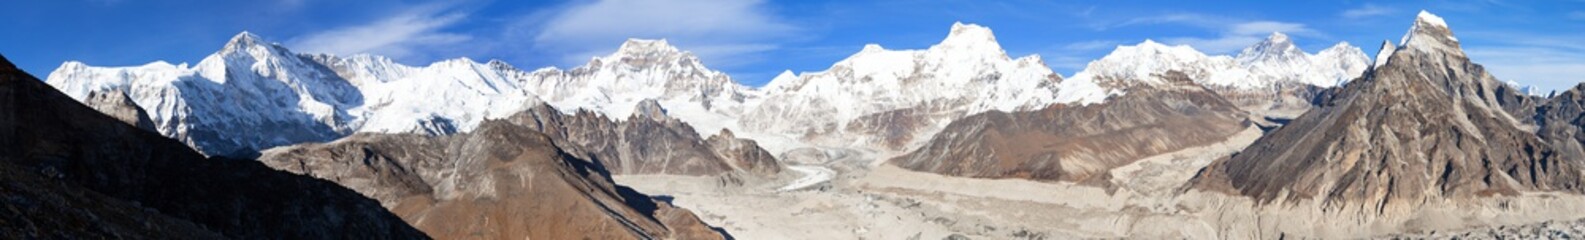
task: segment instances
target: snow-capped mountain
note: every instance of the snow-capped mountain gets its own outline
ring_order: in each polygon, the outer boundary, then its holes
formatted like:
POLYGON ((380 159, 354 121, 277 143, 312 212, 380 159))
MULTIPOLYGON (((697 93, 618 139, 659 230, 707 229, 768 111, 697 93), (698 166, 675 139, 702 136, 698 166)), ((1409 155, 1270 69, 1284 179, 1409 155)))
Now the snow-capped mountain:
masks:
POLYGON ((1313 55, 1299 49, 1280 32, 1236 56, 1209 56, 1186 46, 1168 46, 1147 40, 1137 46, 1122 46, 1066 81, 1035 56, 1009 58, 989 28, 956 22, 942 42, 923 50, 891 50, 872 44, 821 72, 784 73, 759 90, 738 84, 724 73, 707 68, 694 54, 680 50, 664 40, 628 40, 616 52, 571 69, 545 68, 527 72, 500 61, 481 63, 463 57, 422 66, 407 66, 379 56, 357 55, 346 57, 318 54, 299 54, 248 33, 238 34, 221 50, 192 67, 158 62, 136 67, 94 67, 70 61, 52 73, 47 82, 81 101, 94 92, 120 90, 146 111, 159 132, 188 143, 209 155, 249 155, 266 148, 305 142, 323 142, 358 132, 449 134, 467 132, 486 119, 502 118, 543 102, 569 113, 586 109, 618 120, 633 114, 636 103, 655 99, 667 113, 706 135, 727 130, 759 141, 775 154, 803 146, 854 147, 885 151, 904 151, 959 117, 982 112, 1037 110, 1053 104, 1096 104, 1129 91, 1119 80, 1148 83, 1167 71, 1177 71, 1222 94, 1264 101, 1274 94, 1292 102, 1307 102, 1306 91, 1291 90, 1289 86, 1328 87, 1351 78, 1367 66, 1368 59, 1358 49, 1343 43, 1313 55))
POLYGON ((174 65, 164 62, 155 62, 141 66, 105 68, 88 66, 79 62, 66 62, 45 81, 78 101, 84 101, 93 91, 123 90, 138 105, 144 108, 161 133, 184 142, 209 155, 243 155, 260 148, 303 142, 332 140, 352 131, 357 118, 345 111, 365 102, 355 87, 309 59, 298 56, 279 46, 262 42, 257 36, 244 32, 231 39, 220 51, 203 59, 196 66, 174 65), (233 134, 237 130, 248 134, 233 134))
POLYGON ((247 156, 266 148, 305 142, 320 142, 336 139, 356 131, 449 133, 468 130, 486 118, 507 116, 539 100, 525 90, 510 75, 522 72, 501 63, 482 64, 466 59, 449 60, 422 67, 403 66, 381 57, 361 56, 338 58, 333 56, 296 54, 281 46, 265 42, 255 35, 245 32, 233 38, 219 51, 192 67, 157 62, 135 67, 91 67, 79 62, 64 63, 46 81, 81 102, 93 92, 117 90, 125 91, 137 105, 144 107, 161 134, 186 142, 205 154, 247 156))
POLYGON ((613 55, 593 59, 589 64, 568 70, 549 68, 527 72, 500 61, 481 63, 463 57, 420 66, 403 65, 384 57, 368 55, 344 57, 320 54, 299 54, 245 32, 234 37, 221 50, 193 67, 157 62, 137 67, 94 67, 78 62, 68 62, 51 74, 47 82, 80 101, 88 100, 94 93, 120 91, 147 112, 159 133, 183 141, 209 155, 249 156, 267 148, 307 142, 322 142, 337 139, 355 132, 446 134, 469 132, 484 120, 504 118, 545 102, 565 111, 591 110, 618 120, 633 114, 633 107, 643 100, 656 100, 672 115, 707 133, 719 132, 732 122, 756 92, 731 80, 726 74, 706 68, 693 54, 675 49, 663 40, 631 40, 613 55))
POLYGON ((1064 91, 1060 99, 1083 104, 1103 102, 1106 97, 1127 92, 1123 85, 1132 84, 1161 84, 1159 76, 1171 71, 1183 73, 1198 83, 1216 91, 1242 107, 1252 111, 1283 110, 1290 112, 1307 108, 1308 97, 1320 89, 1336 86, 1358 76, 1368 68, 1370 60, 1361 50, 1344 42, 1312 55, 1295 46, 1286 34, 1274 33, 1265 40, 1245 49, 1235 56, 1208 55, 1184 45, 1170 46, 1150 40, 1131 46, 1121 46, 1103 58, 1093 61, 1082 71, 1065 80, 1063 86, 1105 86, 1102 91, 1064 91))
POLYGON ((859 52, 835 64, 825 71, 797 74, 783 73, 764 87, 764 99, 741 118, 741 130, 786 136, 808 144, 831 146, 860 146, 884 150, 899 150, 918 139, 929 136, 950 120, 969 114, 991 110, 1010 111, 1042 107, 1055 102, 1060 76, 1054 73, 1036 55, 1014 59, 1006 55, 989 28, 971 24, 955 23, 947 37, 938 44, 922 50, 889 50, 874 44, 867 45, 859 52))
POLYGON ((618 118, 631 115, 637 103, 649 99, 657 100, 671 115, 692 125, 702 133, 714 133, 731 125, 758 93, 749 87, 738 84, 726 74, 706 67, 694 54, 677 49, 665 40, 652 40, 630 39, 611 55, 595 58, 585 65, 567 70, 548 68, 537 70, 524 76, 527 87, 553 106, 568 112, 586 109, 618 118))

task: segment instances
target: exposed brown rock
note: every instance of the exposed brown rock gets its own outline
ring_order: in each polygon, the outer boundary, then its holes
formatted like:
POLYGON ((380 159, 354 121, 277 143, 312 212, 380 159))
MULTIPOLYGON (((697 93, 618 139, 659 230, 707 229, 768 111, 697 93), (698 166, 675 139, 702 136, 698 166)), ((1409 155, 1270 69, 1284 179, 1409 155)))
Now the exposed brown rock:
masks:
POLYGON ((273 170, 250 160, 208 159, 179 142, 148 131, 143 131, 81 104, 15 67, 0 56, 0 161, 7 165, 6 178, 21 181, 39 181, 36 176, 47 178, 37 189, 6 197, 32 198, 37 201, 7 199, 6 211, 26 213, 65 213, 26 215, 27 221, 0 221, 0 231, 22 233, 24 237, 31 233, 49 232, 41 238, 154 237, 188 238, 210 235, 181 226, 176 220, 185 221, 228 238, 291 239, 363 238, 394 239, 427 238, 367 197, 330 182, 273 170), (163 233, 140 232, 139 228, 171 231, 168 236, 163 233), (144 214, 128 209, 128 205, 145 207, 144 214), (81 199, 54 201, 66 196, 87 196, 81 199), (137 227, 133 221, 145 221, 149 224, 137 227), (68 206, 74 209, 52 209, 59 206, 68 206), (38 175, 28 176, 18 172, 30 172, 38 175))
POLYGON ((1106 171, 1146 157, 1189 147, 1219 142, 1247 127, 1243 111, 1214 93, 1194 83, 1181 73, 1172 72, 1163 77, 1168 83, 1158 86, 1135 85, 1126 94, 1108 99, 1106 103, 1082 106, 1054 105, 1038 111, 1022 112, 990 112, 973 115, 953 122, 922 147, 905 155, 890 159, 892 163, 908 169, 958 176, 993 178, 1021 178, 1080 182, 1103 178, 1106 171))
MULTIPOLYGON (((700 138, 691 126, 679 120, 663 115, 664 111, 650 99, 639 104, 635 114, 620 122, 609 119, 602 115, 581 109, 573 114, 565 114, 548 105, 541 105, 508 118, 512 122, 547 134, 571 154, 580 158, 590 159, 601 163, 614 174, 665 174, 707 176, 743 171, 759 173, 777 173, 782 166, 767 154, 761 155, 753 153, 765 151, 751 142, 726 145, 726 139, 708 142, 700 138), (722 143, 719 148, 715 142, 722 143)), ((733 137, 734 142, 748 141, 733 137)))
POLYGON ((1538 107, 1533 109, 1535 115, 1531 120, 1539 124, 1538 134, 1550 144, 1558 149, 1557 153, 1565 159, 1585 159, 1585 84, 1580 84, 1547 100, 1538 107))
POLYGON ((759 147, 756 141, 747 139, 737 138, 730 130, 724 129, 719 133, 710 137, 706 141, 715 153, 734 167, 760 176, 771 176, 781 172, 782 167, 771 153, 759 147))
POLYGON ((92 92, 85 101, 86 105, 123 122, 144 130, 157 132, 156 127, 143 108, 139 107, 125 92, 119 89, 99 92, 92 92))
POLYGON ((298 145, 266 151, 262 161, 271 166, 338 182, 375 198, 420 229, 439 238, 536 239, 722 239, 722 235, 712 230, 691 213, 613 183, 606 169, 594 161, 576 158, 556 147, 551 138, 533 129, 504 121, 490 120, 471 133, 439 137, 408 134, 358 134, 331 143, 298 145))

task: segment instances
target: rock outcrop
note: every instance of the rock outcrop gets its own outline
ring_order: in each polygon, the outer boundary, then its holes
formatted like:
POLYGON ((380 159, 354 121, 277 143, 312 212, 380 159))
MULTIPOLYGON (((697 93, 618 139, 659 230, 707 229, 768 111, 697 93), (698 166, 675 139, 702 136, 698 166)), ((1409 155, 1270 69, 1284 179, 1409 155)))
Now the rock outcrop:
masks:
POLYGON ((751 172, 765 176, 779 172, 782 167, 772 156, 752 141, 729 136, 717 136, 708 141, 701 139, 691 126, 665 114, 666 110, 662 108, 652 100, 645 100, 636 105, 634 114, 621 121, 612 120, 601 114, 584 109, 568 115, 549 105, 539 105, 505 120, 548 134, 560 146, 574 156, 599 162, 616 174, 667 174, 701 176, 714 175, 743 171, 751 172))

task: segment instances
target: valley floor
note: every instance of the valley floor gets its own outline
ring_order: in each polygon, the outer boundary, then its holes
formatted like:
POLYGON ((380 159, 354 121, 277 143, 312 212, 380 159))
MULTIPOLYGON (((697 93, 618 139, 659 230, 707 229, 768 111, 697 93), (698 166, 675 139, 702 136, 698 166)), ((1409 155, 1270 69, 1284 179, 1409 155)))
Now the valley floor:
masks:
POLYGON ((1585 207, 1585 198, 1545 194, 1492 200, 1490 205, 1427 207, 1431 210, 1412 213, 1388 226, 1371 225, 1353 228, 1334 228, 1328 225, 1344 221, 1366 221, 1337 213, 1257 207, 1247 198, 1180 189, 1198 170, 1218 158, 1232 154, 1260 137, 1260 129, 1251 128, 1224 142, 1155 156, 1112 170, 1111 187, 1009 179, 984 179, 953 177, 910 171, 879 162, 875 156, 848 157, 824 163, 794 166, 776 179, 750 180, 740 185, 728 185, 716 177, 648 175, 616 176, 616 181, 648 194, 669 196, 676 205, 694 210, 709 224, 721 227, 738 239, 943 239, 955 235, 978 239, 1142 238, 1243 239, 1297 235, 1350 238, 1376 236, 1375 232, 1426 232, 1430 229, 1453 229, 1492 224, 1508 224, 1579 218, 1585 207), (1464 215, 1464 220, 1430 221, 1425 220, 1464 215), (1443 208, 1476 210, 1435 211, 1443 208))

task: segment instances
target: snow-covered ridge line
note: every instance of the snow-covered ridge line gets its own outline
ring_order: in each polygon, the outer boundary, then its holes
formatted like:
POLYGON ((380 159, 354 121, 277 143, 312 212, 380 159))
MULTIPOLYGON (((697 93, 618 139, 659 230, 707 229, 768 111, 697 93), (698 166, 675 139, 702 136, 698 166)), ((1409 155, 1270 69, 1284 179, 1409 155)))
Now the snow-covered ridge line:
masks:
MULTIPOLYGON (((1086 68, 1066 81, 1135 81, 1147 84, 1159 84, 1155 76, 1170 71, 1180 71, 1206 86, 1242 89, 1263 89, 1277 84, 1298 83, 1321 87, 1333 87, 1356 77, 1368 68, 1370 60, 1360 49, 1342 41, 1327 49, 1311 54, 1297 47, 1285 33, 1274 33, 1265 40, 1247 48, 1234 56, 1204 54, 1186 45, 1169 46, 1148 39, 1136 45, 1119 46, 1113 52, 1102 58, 1091 62, 1086 68)), ((1100 101, 1092 99, 1102 95, 1092 95, 1083 102, 1100 101)))
POLYGON ((145 108, 161 133, 188 143, 208 155, 248 155, 269 147, 332 140, 356 132, 447 134, 470 131, 482 120, 505 117, 542 102, 540 92, 557 101, 549 103, 573 111, 583 107, 622 120, 639 100, 654 99, 673 104, 674 112, 709 116, 711 110, 742 105, 719 101, 700 103, 717 99, 742 100, 749 88, 738 85, 721 73, 706 69, 693 56, 666 44, 665 40, 632 40, 624 50, 568 72, 548 69, 527 73, 496 59, 484 64, 465 58, 448 59, 423 66, 406 66, 376 55, 356 55, 344 58, 325 54, 298 54, 245 31, 232 38, 222 49, 192 67, 159 62, 133 67, 94 67, 78 62, 67 62, 51 74, 47 82, 81 101, 91 92, 115 89, 126 91, 136 104, 145 108), (688 89, 702 89, 716 96, 706 96, 688 89))
POLYGON ((1107 97, 1127 94, 1124 88, 1101 79, 1154 81, 1151 75, 1173 70, 1186 72, 1205 85, 1254 89, 1284 81, 1328 87, 1351 78, 1369 62, 1356 47, 1343 43, 1311 55, 1293 46, 1289 37, 1281 33, 1235 56, 1208 56, 1187 46, 1169 46, 1149 40, 1135 46, 1123 46, 1066 80, 1047 66, 1038 55, 1011 58, 988 27, 956 22, 939 43, 925 49, 895 50, 872 44, 822 71, 798 73, 784 71, 760 90, 738 83, 725 73, 708 68, 695 54, 674 47, 665 40, 631 39, 610 55, 591 58, 587 64, 567 69, 548 67, 527 72, 497 60, 481 63, 464 57, 413 67, 374 55, 300 54, 244 31, 198 65, 173 65, 161 62, 132 67, 93 67, 70 61, 50 75, 50 84, 81 100, 94 90, 121 89, 147 110, 161 133, 185 141, 210 154, 253 151, 274 146, 338 138, 356 132, 448 134, 468 131, 484 119, 503 117, 540 102, 568 112, 586 110, 621 119, 633 114, 637 103, 653 99, 671 116, 691 125, 702 135, 725 129, 755 137, 774 151, 806 146, 856 147, 896 151, 924 139, 949 122, 966 115, 989 111, 1024 111, 1056 104, 1102 104, 1107 97))

